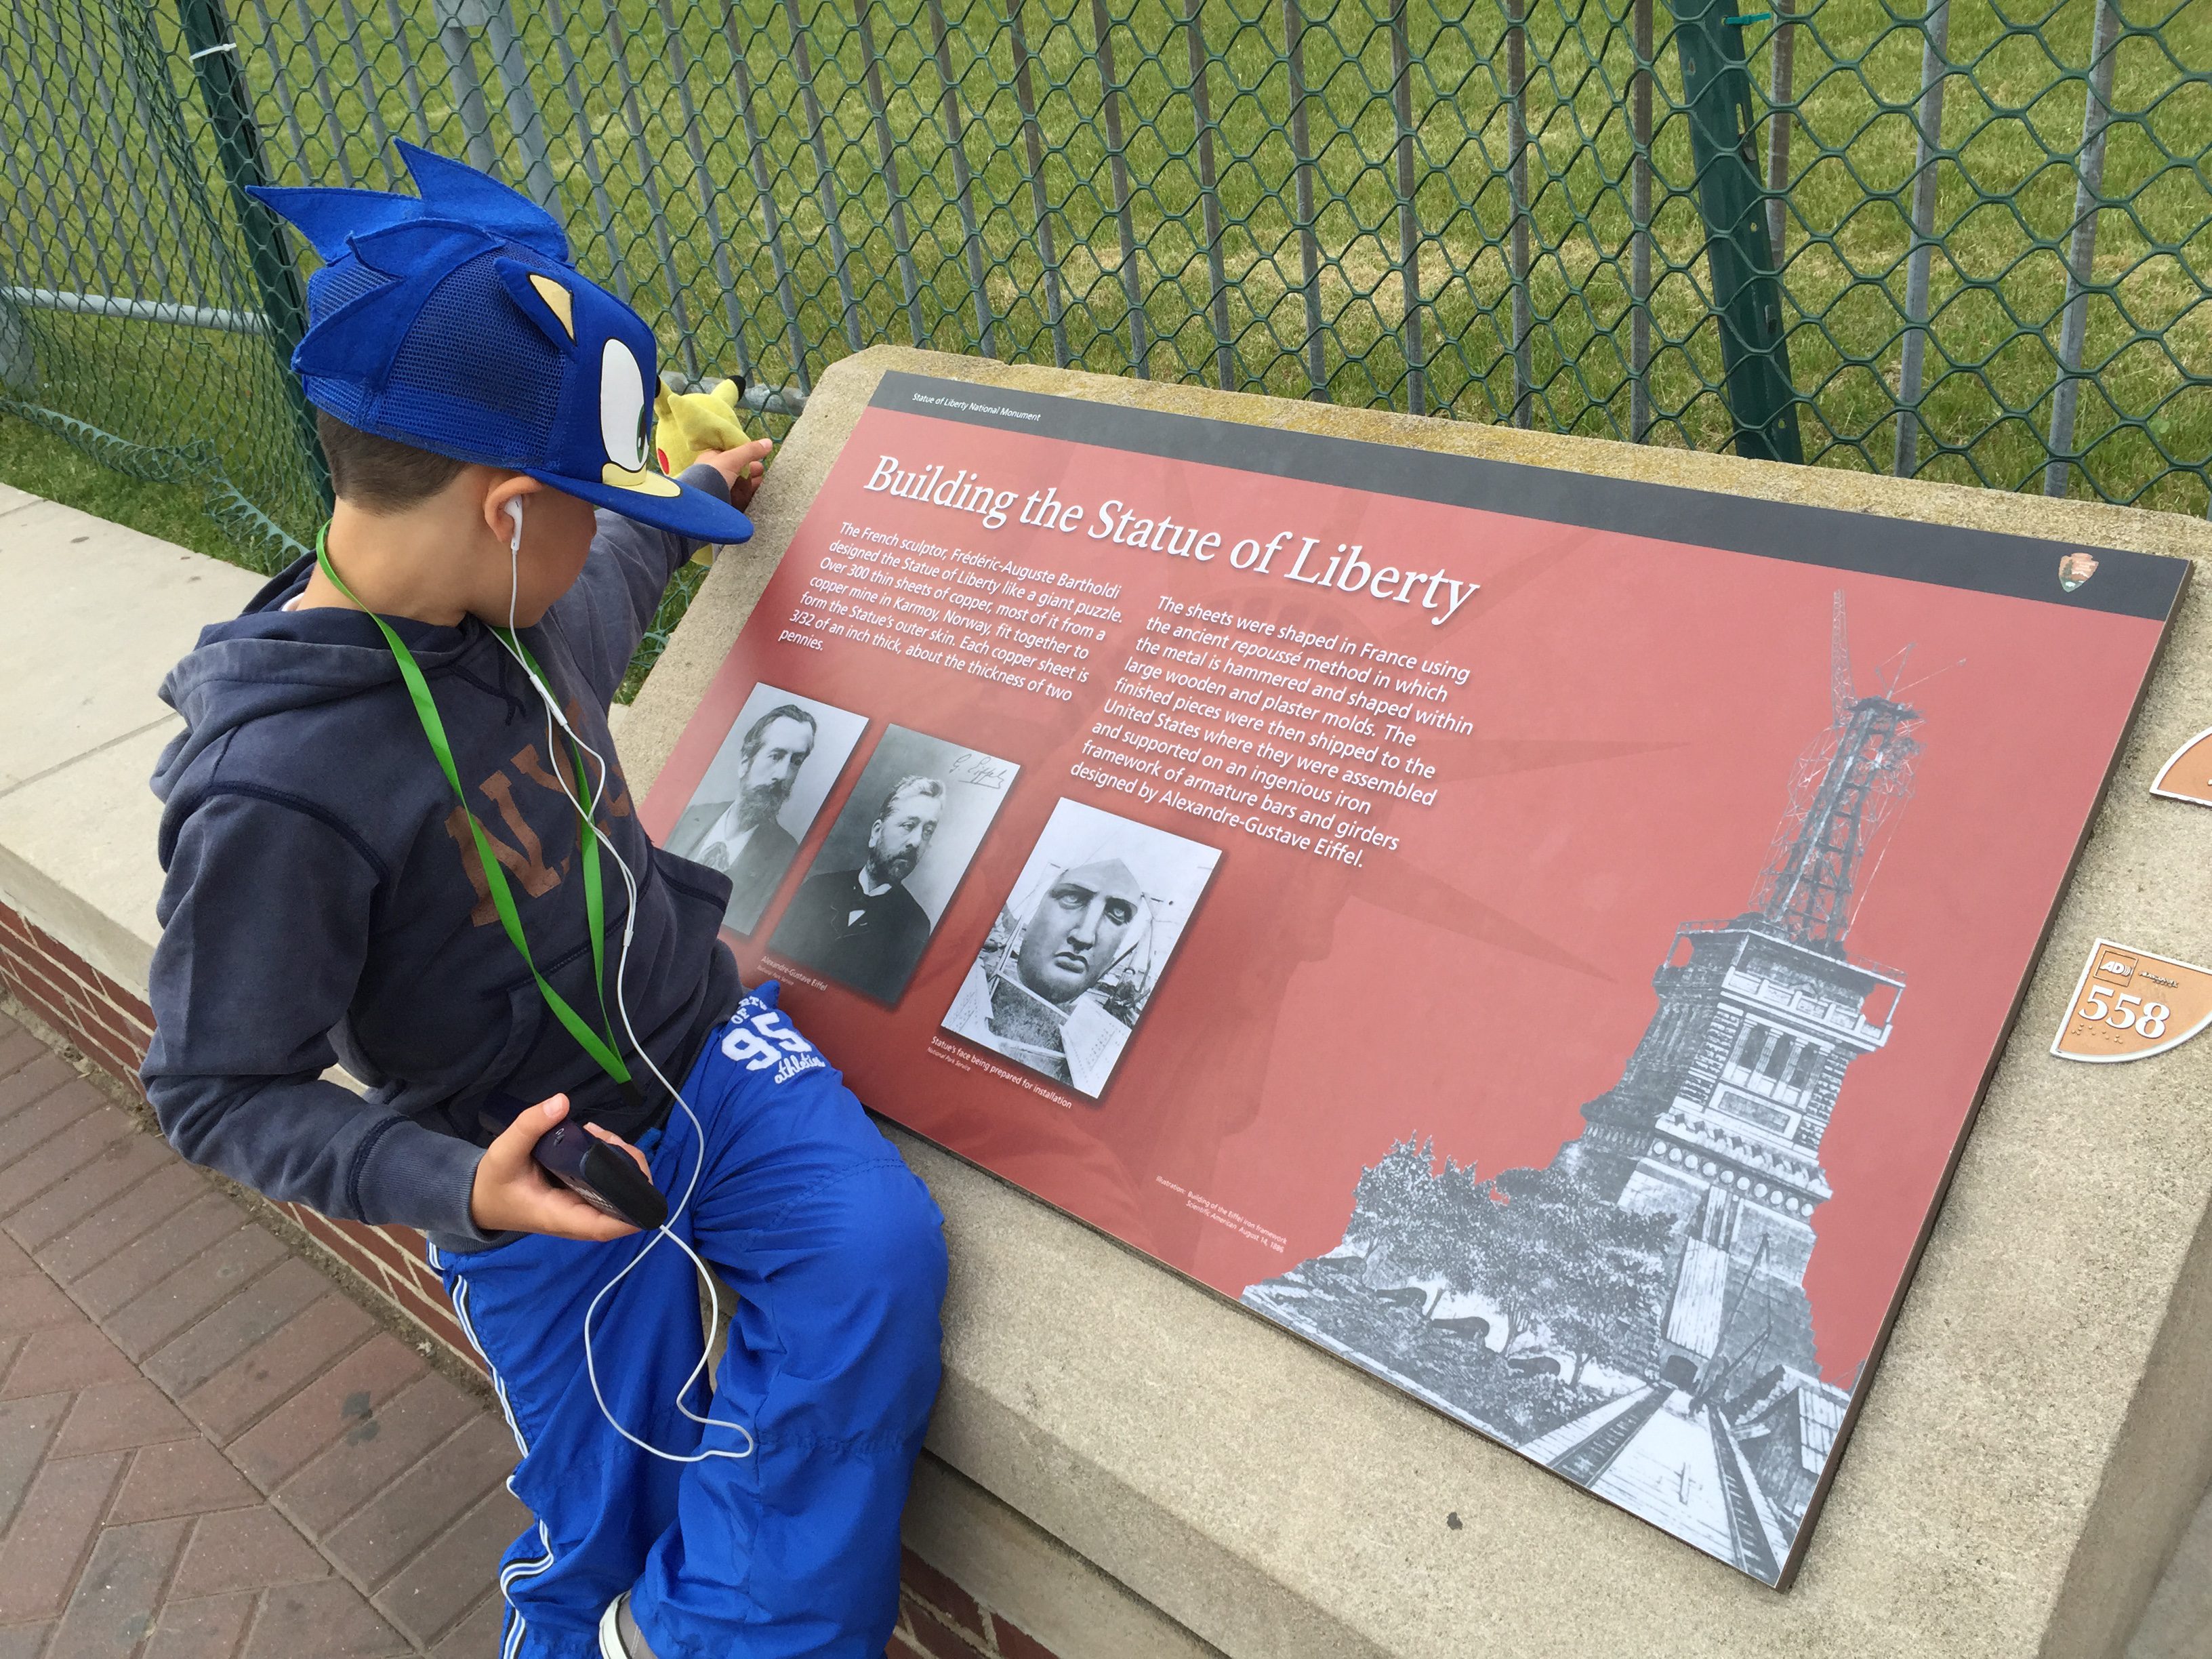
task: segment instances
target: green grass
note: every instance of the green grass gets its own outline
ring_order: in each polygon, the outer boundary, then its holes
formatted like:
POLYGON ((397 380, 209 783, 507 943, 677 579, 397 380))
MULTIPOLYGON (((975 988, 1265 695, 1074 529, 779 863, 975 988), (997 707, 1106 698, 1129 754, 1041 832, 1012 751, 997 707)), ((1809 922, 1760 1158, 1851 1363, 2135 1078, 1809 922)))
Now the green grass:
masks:
MULTIPOLYGON (((623 276, 683 368, 802 379, 860 337, 980 349, 974 258, 996 356, 1213 381, 1225 337, 1231 384, 1292 397, 1311 393, 1288 63, 1279 0, 1206 0, 1200 25, 1208 123, 1200 123, 1182 5, 1109 0, 1138 310, 1128 305, 1103 80, 1090 8, 1063 0, 1024 5, 1028 112, 1003 0, 951 0, 946 46, 971 181, 963 207, 926 0, 868 0, 916 291, 908 300, 860 31, 850 0, 744 0, 730 13, 638 0, 567 0, 526 12, 525 30, 566 214, 587 267, 623 276), (1046 264, 1025 150, 1033 117, 1053 260, 1046 264), (847 246, 841 272, 823 185, 847 246), (734 40, 753 91, 738 97, 734 40), (1209 243, 1209 194, 1223 228, 1209 243)), ((1559 429, 1623 434, 1629 428, 1631 0, 1529 0, 1526 29, 1529 262, 1517 284, 1513 264, 1506 11, 1496 0, 1409 0, 1405 12, 1425 408, 1485 420, 1514 410, 1514 291, 1526 294, 1530 418, 1559 429)), ((2091 0, 1954 0, 1938 205, 1920 471, 2005 488, 2040 487, 2090 46, 2091 0)), ((2075 492, 2202 513, 2212 438, 2212 6, 2136 0, 2118 53, 2096 276, 2112 289, 2090 300, 2075 492)), ((1808 451, 1830 464, 1887 470, 1893 460, 1923 34, 1917 13, 1870 0, 1818 0, 1797 27, 1785 285, 1808 451)), ((1379 0, 1307 0, 1302 38, 1324 390, 1340 401, 1407 406, 1410 374, 1390 15, 1379 0)), ((373 104, 351 50, 303 37, 289 13, 248 58, 300 175, 383 183, 368 119, 458 149, 460 133, 422 4, 404 5, 422 100, 409 104, 388 31, 365 44, 373 104), (319 50, 346 144, 334 150, 314 119, 319 50)), ((1656 441, 1719 447, 1729 438, 1677 64, 1659 5, 1650 388, 1656 441)), ((1753 27, 1753 77, 1771 91, 1772 25, 1753 27)))
POLYGON ((206 509, 204 488, 136 478, 103 464, 65 438, 16 416, 0 415, 0 482, 216 558, 252 565, 252 554, 206 509))
MULTIPOLYGON (((859 338, 980 350, 979 294, 995 356, 1406 408, 1418 377, 1428 411, 1613 436, 1631 432, 1632 0, 1402 0, 1407 123, 1395 108, 1394 15, 1385 0, 1302 0, 1306 143, 1297 143, 1283 0, 1206 0, 1194 25, 1182 0, 1107 0, 1115 138, 1092 8, 1076 0, 1018 0, 1025 93, 1006 0, 945 0, 945 60, 963 137, 955 154, 930 0, 865 0, 883 99, 872 93, 854 0, 739 0, 729 9, 659 0, 548 0, 515 7, 562 210, 583 265, 635 299, 678 373, 804 383, 859 338), (1525 4, 1525 211, 1511 175, 1510 4, 1525 4), (1525 378, 1516 374, 1516 306, 1525 319, 1525 378), (1321 318, 1318 380, 1310 355, 1309 309, 1321 318)), ((1917 471, 1925 477, 2039 489, 2054 388, 2094 0, 1953 0, 1917 471)), ((2072 493, 2202 514, 2212 434, 2212 5, 2195 0, 2116 0, 2123 23, 2076 431, 2072 493)), ((24 281, 249 309, 258 301, 204 137, 198 90, 159 7, 124 37, 75 33, 91 13, 35 10, 0 24, 0 167, 16 204, 0 212, 0 252, 24 281)), ((1889 471, 1896 451, 1923 28, 1908 0, 1816 0, 1796 15, 1783 284, 1807 453, 1825 465, 1889 471)), ((276 357, 252 336, 36 313, 37 401, 124 441, 145 470, 216 479, 216 511, 250 500, 295 538, 311 531, 315 507, 276 357)), ((390 184, 391 136, 465 149, 432 0, 247 0, 232 8, 272 173, 281 182, 390 184)), ((1653 442, 1719 448, 1731 437, 1668 2, 1656 0, 1648 386, 1653 442)), ((476 54, 507 176, 523 176, 489 52, 476 54)), ((1752 80, 1774 98, 1776 24, 1747 29, 1752 80)))

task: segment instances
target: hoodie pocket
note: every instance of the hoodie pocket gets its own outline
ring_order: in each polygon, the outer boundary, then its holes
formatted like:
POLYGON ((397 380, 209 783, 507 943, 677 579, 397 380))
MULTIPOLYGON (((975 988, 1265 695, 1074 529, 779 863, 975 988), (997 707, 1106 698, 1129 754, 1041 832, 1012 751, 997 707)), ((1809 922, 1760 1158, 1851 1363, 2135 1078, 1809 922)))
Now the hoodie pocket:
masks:
POLYGON ((482 1080, 487 1091, 504 1089, 508 1082, 524 1070, 529 1055, 538 1042, 550 1012, 538 991, 535 981, 526 979, 520 984, 503 988, 505 1035, 500 1048, 484 1067, 482 1080))
POLYGON ((730 885, 727 877, 654 846, 652 849, 653 868, 660 881, 683 899, 720 916, 727 905, 730 885))

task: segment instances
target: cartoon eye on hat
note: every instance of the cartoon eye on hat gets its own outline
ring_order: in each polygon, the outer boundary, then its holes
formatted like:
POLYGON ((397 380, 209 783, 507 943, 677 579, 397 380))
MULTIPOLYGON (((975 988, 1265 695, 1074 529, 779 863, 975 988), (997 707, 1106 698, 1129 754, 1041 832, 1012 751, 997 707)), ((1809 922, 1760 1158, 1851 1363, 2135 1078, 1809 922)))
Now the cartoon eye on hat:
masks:
POLYGON ((681 496, 684 488, 649 463, 652 404, 647 392, 653 344, 632 312, 618 304, 599 304, 612 298, 590 284, 574 285, 513 258, 501 257, 494 264, 508 294, 557 347, 578 360, 570 374, 596 367, 596 386, 579 388, 588 416, 596 416, 596 428, 580 422, 587 434, 595 430, 600 452, 596 482, 605 488, 666 499, 681 496), (598 343, 595 365, 590 350, 595 323, 609 330, 598 343))
POLYGON ((634 356, 619 340, 609 339, 603 348, 599 390, 601 432, 609 459, 604 482, 651 489, 650 479, 673 489, 673 483, 657 472, 647 472, 645 465, 650 431, 650 413, 644 390, 644 375, 634 356))

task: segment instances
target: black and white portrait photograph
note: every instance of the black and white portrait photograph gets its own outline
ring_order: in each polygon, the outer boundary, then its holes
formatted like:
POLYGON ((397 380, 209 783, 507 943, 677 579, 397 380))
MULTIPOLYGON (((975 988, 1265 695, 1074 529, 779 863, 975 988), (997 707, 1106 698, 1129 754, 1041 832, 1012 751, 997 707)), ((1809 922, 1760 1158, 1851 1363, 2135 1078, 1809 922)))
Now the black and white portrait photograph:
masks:
POLYGON ((1020 769, 1015 763, 895 725, 880 740, 771 939, 771 948, 783 957, 887 1004, 898 1000, 946 906, 1020 769))
POLYGON ((942 1023, 944 1027, 1095 1099, 1099 1097, 1142 1016, 1219 860, 1218 849, 1065 799, 1058 802, 942 1023))
POLYGON ((866 726, 866 717, 762 683, 752 690, 665 844, 666 851, 727 874, 732 885, 724 925, 742 937, 753 932, 866 726))

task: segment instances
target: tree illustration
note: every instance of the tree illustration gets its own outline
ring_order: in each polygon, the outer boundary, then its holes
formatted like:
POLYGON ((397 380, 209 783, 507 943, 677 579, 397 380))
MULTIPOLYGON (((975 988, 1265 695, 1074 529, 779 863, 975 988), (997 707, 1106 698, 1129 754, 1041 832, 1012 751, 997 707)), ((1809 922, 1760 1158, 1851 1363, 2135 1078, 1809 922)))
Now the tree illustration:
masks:
POLYGON ((1548 1300, 1551 1258, 1554 1249, 1540 1194, 1527 1189, 1521 1178, 1538 1172, 1516 1169, 1476 1187, 1469 1232, 1474 1236, 1473 1284, 1498 1310, 1505 1322, 1500 1354, 1510 1352, 1548 1300))
POLYGON ((1354 1213, 1346 1235, 1364 1245, 1369 1261, 1407 1279, 1442 1280, 1454 1290, 1474 1288, 1474 1253, 1480 1246, 1480 1229, 1486 1218, 1478 1202, 1474 1164, 1462 1165, 1447 1158, 1440 1172, 1435 1168, 1433 1142, 1396 1143, 1381 1161, 1364 1170, 1355 1192, 1354 1213))
POLYGON ((1376 1246, 1393 1243, 1413 1231, 1425 1207, 1428 1189, 1432 1184, 1432 1143, 1409 1139, 1395 1144, 1379 1162, 1364 1169, 1355 1189, 1353 1212, 1346 1230, 1346 1240, 1363 1244, 1371 1255, 1376 1246))
POLYGON ((1574 1357, 1574 1383, 1592 1358, 1633 1368, 1645 1364, 1663 1306, 1668 1219, 1630 1212, 1572 1176, 1551 1169, 1514 1169, 1479 1182, 1473 1164, 1436 1163, 1433 1143, 1408 1139, 1361 1173, 1346 1237, 1363 1247, 1371 1273, 1379 1268, 1400 1282, 1419 1280, 1483 1295, 1504 1319, 1503 1353, 1539 1330, 1574 1357))
POLYGON ((1545 1318, 1554 1338, 1575 1356, 1572 1382, 1579 1385, 1584 1366, 1592 1359, 1602 1359, 1628 1369, 1642 1369, 1647 1364, 1665 1303, 1664 1244, 1667 1227, 1663 1218, 1632 1215, 1613 1205, 1588 1206, 1587 1213, 1601 1224, 1590 1229, 1578 1249, 1562 1256, 1554 1302, 1545 1318))
POLYGON ((1507 1316, 1505 1350, 1537 1326, 1575 1358, 1574 1382, 1593 1358, 1640 1364, 1656 1328, 1663 1300, 1667 1218, 1632 1214, 1571 1176, 1552 1169, 1518 1169, 1506 1171, 1475 1189, 1488 1215, 1474 1268, 1476 1285, 1507 1316))

